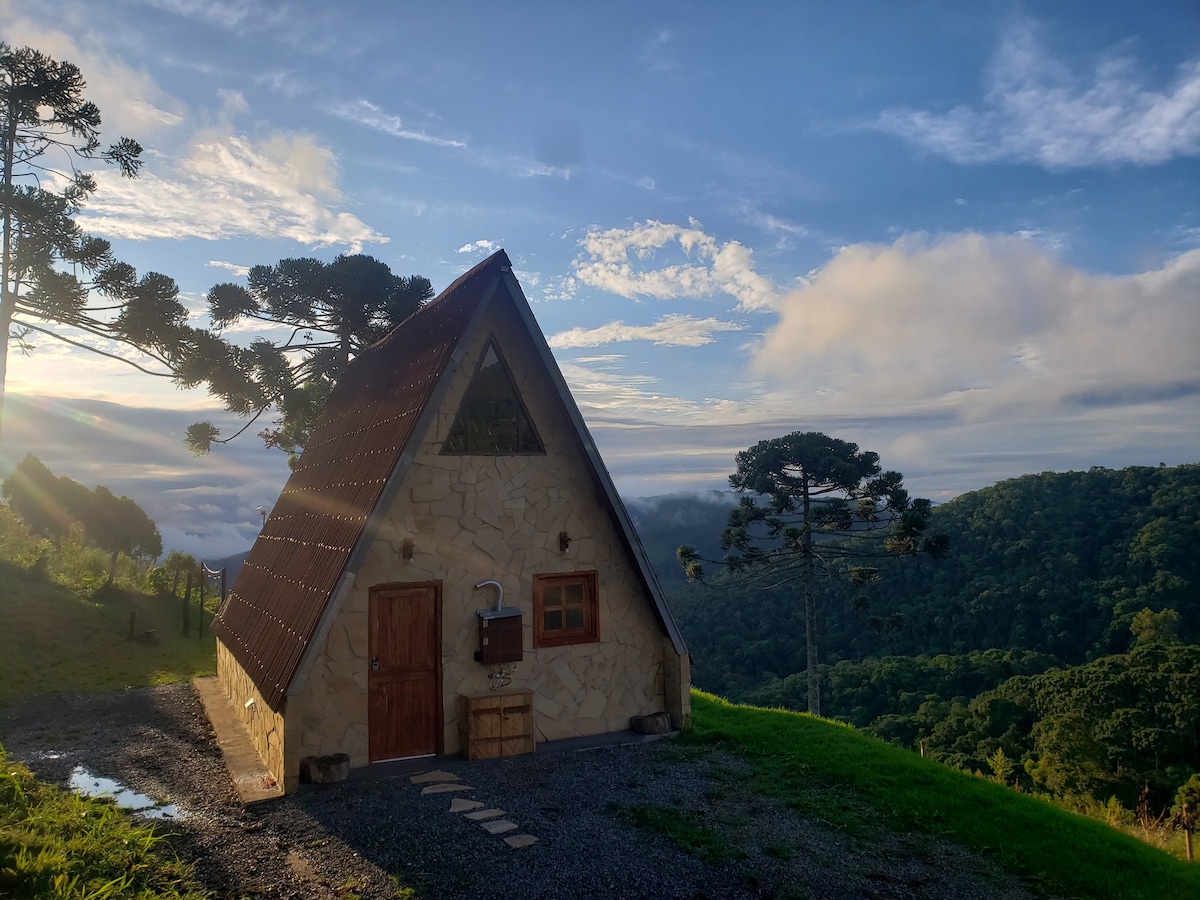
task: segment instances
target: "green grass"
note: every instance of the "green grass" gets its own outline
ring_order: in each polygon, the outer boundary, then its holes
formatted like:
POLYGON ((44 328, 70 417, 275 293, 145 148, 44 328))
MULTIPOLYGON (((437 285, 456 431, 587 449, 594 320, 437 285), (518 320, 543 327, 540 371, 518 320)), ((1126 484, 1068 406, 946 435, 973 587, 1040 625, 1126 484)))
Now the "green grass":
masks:
POLYGON ((743 858, 745 854, 733 847, 721 833, 696 821, 691 813, 679 807, 665 807, 654 805, 642 805, 631 807, 621 807, 613 810, 618 816, 641 828, 663 835, 683 851, 716 866, 730 860, 743 858))
POLYGON ((750 765, 750 788, 766 796, 776 797, 804 813, 864 835, 882 825, 897 831, 924 833, 956 843, 992 859, 1039 893, 1102 900, 1169 900, 1200 897, 1200 866, 1187 864, 1100 823, 1059 810, 1048 803, 953 770, 860 733, 847 726, 802 714, 734 705, 711 695, 693 692, 693 722, 683 741, 724 746, 750 765))
POLYGON ((165 851, 152 825, 136 823, 128 812, 118 808, 109 800, 84 798, 54 786, 37 782, 23 764, 9 760, 0 749, 0 895, 16 900, 50 898, 97 900, 104 898, 203 898, 211 895, 193 879, 192 868, 165 851))
POLYGON ((206 612, 203 639, 196 639, 196 605, 190 611, 191 637, 181 637, 181 602, 120 590, 106 591, 103 603, 88 599, 9 562, 0 562, 0 679, 0 708, 32 695, 62 692, 102 692, 174 682, 215 671, 215 642, 207 627, 212 615, 206 612), (130 613, 134 613, 136 640, 129 641, 130 613), (146 631, 157 632, 150 641, 140 640, 146 631))

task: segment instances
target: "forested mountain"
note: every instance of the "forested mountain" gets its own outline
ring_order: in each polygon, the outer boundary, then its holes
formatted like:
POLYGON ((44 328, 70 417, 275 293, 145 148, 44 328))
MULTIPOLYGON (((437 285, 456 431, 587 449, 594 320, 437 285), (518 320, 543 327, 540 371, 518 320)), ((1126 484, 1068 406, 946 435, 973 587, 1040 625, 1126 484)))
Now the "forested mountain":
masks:
MULTIPOLYGON (((1113 797, 1131 811, 1142 793, 1154 811, 1170 807, 1176 790, 1200 764, 1200 465, 1028 475, 962 496, 935 509, 930 529, 948 535, 951 551, 945 560, 908 559, 889 565, 868 593, 831 578, 823 586, 819 612, 822 712, 902 745, 924 750, 950 764, 1062 798, 1080 810, 1113 797)), ((784 584, 769 590, 751 590, 726 573, 716 573, 707 584, 669 584, 672 604, 692 654, 695 685, 738 701, 805 709, 803 616, 798 587, 784 584)), ((689 513, 679 502, 670 508, 675 520, 692 524, 689 540, 701 520, 711 522, 710 505, 689 513)), ((659 529, 650 529, 653 559, 663 557, 659 529)))
POLYGON ((674 586, 686 583, 686 577, 676 558, 676 550, 681 544, 693 547, 706 559, 719 559, 721 555, 720 538, 727 521, 729 511, 737 505, 738 493, 713 490, 696 493, 684 493, 631 499, 626 501, 627 508, 645 550, 661 583, 674 586))
POLYGON ((1182 617, 1180 637, 1187 643, 1200 643, 1200 464, 1170 468, 1137 468, 1026 476, 961 496, 936 510, 937 526, 951 536, 953 555, 942 564, 894 567, 887 573, 878 598, 880 607, 905 619, 893 645, 897 652, 961 652, 992 647, 1031 649, 1054 654, 1069 663, 1129 649, 1133 617, 1142 608, 1178 610, 1182 617))
MULTIPOLYGON (((991 649, 1034 651, 1071 665, 1130 648, 1133 617, 1144 608, 1179 612, 1178 637, 1185 643, 1200 643, 1200 477, 1200 465, 1028 475, 961 496, 935 509, 930 530, 949 535, 950 552, 946 560, 903 559, 882 569, 881 582, 867 593, 829 581, 818 614, 826 664, 885 656, 960 655, 991 649)), ((695 679, 701 687, 734 696, 805 668, 802 625, 795 590, 785 585, 770 591, 745 589, 734 579, 717 574, 709 583, 670 587, 671 601, 693 654, 695 679)))

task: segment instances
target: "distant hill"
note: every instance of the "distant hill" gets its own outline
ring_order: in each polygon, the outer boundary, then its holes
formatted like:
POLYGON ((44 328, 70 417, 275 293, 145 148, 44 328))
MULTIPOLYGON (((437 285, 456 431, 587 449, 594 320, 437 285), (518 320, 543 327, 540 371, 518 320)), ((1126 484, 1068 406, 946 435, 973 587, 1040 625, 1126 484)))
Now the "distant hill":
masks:
MULTIPOLYGON (((969 771, 1001 767, 1007 782, 1058 797, 1078 812, 1137 807, 1143 792, 1154 813, 1169 808, 1181 784, 1200 766, 1197 748, 1200 634, 1200 465, 1027 475, 958 497, 935 510, 931 528, 950 537, 949 558, 897 560, 883 567, 880 584, 864 590, 834 579, 823 583, 818 604, 820 711, 969 771)), ((756 590, 715 570, 706 584, 674 584, 666 589, 692 656, 694 685, 740 701, 793 708, 807 707, 805 631, 798 586, 786 579, 771 589, 756 590)))
MULTIPOLYGON (((883 568, 881 584, 867 594, 829 582, 818 610, 822 663, 887 656, 958 655, 995 648, 1040 652, 1072 665, 1130 648, 1132 618, 1142 609, 1178 611, 1181 641, 1200 644, 1200 470, 1200 465, 1027 475, 958 497, 935 510, 930 531, 949 535, 951 552, 946 560, 900 560, 883 568)), ((695 662, 693 674, 704 688, 737 696, 769 679, 804 670, 804 635, 795 586, 785 584, 775 590, 750 590, 714 572, 708 586, 674 582, 667 589, 695 662)))
POLYGON ((893 652, 956 652, 993 647, 1028 649, 1052 654, 1069 663, 1129 649, 1132 639, 1130 628, 1134 615, 1143 608, 1177 610, 1183 619, 1179 636, 1186 644, 1200 641, 1200 464, 1171 467, 1142 467, 1028 475, 960 496, 936 510, 933 527, 951 536, 951 554, 944 562, 891 566, 880 589, 880 612, 905 620, 893 652))
POLYGON ((726 524, 728 512, 737 505, 738 494, 728 491, 711 490, 628 499, 626 505, 642 543, 659 580, 665 585, 686 583, 682 569, 676 559, 676 550, 682 543, 694 547, 707 559, 721 558, 720 535, 726 524))
POLYGON ((210 569, 217 570, 226 568, 227 587, 231 588, 250 551, 247 550, 241 553, 214 560, 202 560, 210 569))

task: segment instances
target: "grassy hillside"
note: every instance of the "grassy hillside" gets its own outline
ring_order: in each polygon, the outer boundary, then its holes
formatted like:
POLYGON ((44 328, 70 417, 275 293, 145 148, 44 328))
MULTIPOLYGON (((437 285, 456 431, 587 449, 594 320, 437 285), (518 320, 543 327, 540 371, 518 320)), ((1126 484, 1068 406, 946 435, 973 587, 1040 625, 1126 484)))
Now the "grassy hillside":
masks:
POLYGON ((1107 900, 1200 898, 1200 865, 1184 863, 1095 821, 1064 812, 1043 801, 980 778, 957 772, 866 736, 846 726, 797 713, 733 705, 710 694, 693 694, 694 724, 683 740, 724 745, 751 765, 755 791, 782 799, 794 808, 865 836, 880 826, 900 831, 924 833, 956 843, 993 859, 1040 894, 1107 900))
POLYGON ((0 561, 0 654, 0 707, 30 695, 58 692, 108 691, 177 681, 215 671, 215 642, 206 625, 202 639, 196 638, 197 607, 190 609, 190 638, 181 637, 182 615, 180 601, 117 590, 105 593, 104 603, 82 598, 72 591, 38 577, 35 571, 0 561), (130 613, 134 615, 135 640, 129 640, 130 613))

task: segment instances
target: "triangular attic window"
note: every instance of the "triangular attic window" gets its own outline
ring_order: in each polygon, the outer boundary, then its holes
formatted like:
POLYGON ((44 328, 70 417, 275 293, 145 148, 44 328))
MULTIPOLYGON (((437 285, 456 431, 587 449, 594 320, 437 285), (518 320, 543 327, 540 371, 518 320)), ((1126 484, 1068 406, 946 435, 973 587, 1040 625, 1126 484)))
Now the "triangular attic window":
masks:
POLYGON ((465 394, 441 453, 487 455, 525 453, 544 453, 544 448, 507 369, 493 342, 490 342, 465 394))

